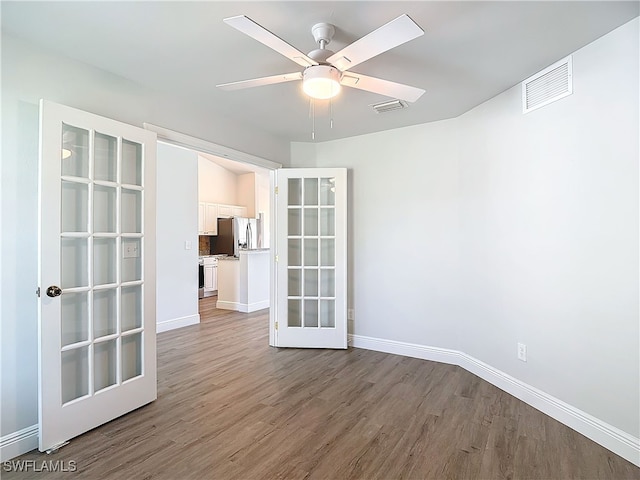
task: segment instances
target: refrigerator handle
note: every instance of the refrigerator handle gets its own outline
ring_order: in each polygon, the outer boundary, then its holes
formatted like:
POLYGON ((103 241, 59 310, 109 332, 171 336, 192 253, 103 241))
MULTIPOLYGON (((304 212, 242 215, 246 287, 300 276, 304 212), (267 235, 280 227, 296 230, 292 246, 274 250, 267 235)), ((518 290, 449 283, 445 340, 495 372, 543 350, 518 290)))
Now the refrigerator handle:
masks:
POLYGON ((252 235, 251 227, 251 223, 247 221, 246 236, 247 248, 248 250, 252 249, 251 240, 252 240, 251 233, 252 235))

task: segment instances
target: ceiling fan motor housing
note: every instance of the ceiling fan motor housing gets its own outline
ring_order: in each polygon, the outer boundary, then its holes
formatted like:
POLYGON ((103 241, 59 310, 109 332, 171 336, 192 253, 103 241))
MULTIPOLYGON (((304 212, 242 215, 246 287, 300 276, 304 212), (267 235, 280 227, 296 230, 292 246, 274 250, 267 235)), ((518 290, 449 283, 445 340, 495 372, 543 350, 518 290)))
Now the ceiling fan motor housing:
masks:
POLYGON ((333 25, 326 23, 317 23, 312 28, 312 35, 314 36, 315 42, 319 44, 321 49, 330 43, 335 33, 335 28, 333 25))

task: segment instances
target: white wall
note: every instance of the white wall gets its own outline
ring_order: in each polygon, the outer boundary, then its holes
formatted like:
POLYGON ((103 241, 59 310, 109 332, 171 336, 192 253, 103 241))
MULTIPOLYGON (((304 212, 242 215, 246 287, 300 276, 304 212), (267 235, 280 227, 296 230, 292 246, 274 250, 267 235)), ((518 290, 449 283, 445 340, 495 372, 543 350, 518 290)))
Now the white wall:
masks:
POLYGON ((271 196, 270 177, 268 173, 260 173, 256 175, 256 193, 257 197, 256 206, 257 204, 256 216, 262 213, 263 227, 263 240, 262 244, 263 248, 270 248, 270 237, 271 213, 270 215, 271 196))
POLYGON ((292 166, 345 166, 350 168, 352 224, 350 247, 350 305, 355 308, 354 334, 463 352, 600 420, 637 438, 640 434, 640 348, 638 276, 639 224, 638 18, 574 54, 574 95, 523 116, 519 85, 456 119, 316 145, 293 144, 292 166), (528 345, 528 361, 524 364, 516 359, 517 341, 528 345))
POLYGON ((249 172, 237 176, 237 199, 238 205, 247 207, 247 217, 256 217, 256 176, 254 172, 249 172))
POLYGON ((78 62, 53 54, 3 33, 1 45, 2 103, 1 224, 1 351, 1 374, 0 439, 37 424, 37 315, 35 290, 37 286, 36 244, 37 236, 37 190, 38 100, 43 98, 138 126, 148 122, 281 163, 288 162, 289 148, 287 143, 255 130, 236 124, 228 118, 216 118, 214 114, 198 105, 185 104, 180 98, 149 90, 127 80, 78 62))
POLYGON ((460 118, 460 221, 464 228, 461 237, 461 294, 463 298, 461 349, 477 358, 638 437, 640 433, 640 342, 638 298, 639 227, 638 190, 639 132, 639 79, 638 24, 636 20, 573 54, 574 95, 525 115, 521 113, 520 89, 516 87, 460 118), (528 363, 516 361, 517 341, 527 344, 528 363))
POLYGON ((198 290, 198 194, 195 188, 198 180, 198 155, 193 151, 165 144, 159 142, 157 153, 157 280, 157 306, 156 310, 158 331, 164 331, 183 326, 199 323, 198 302, 197 294, 198 290), (185 242, 191 242, 191 249, 185 249, 185 242))
POLYGON ((198 196, 200 202, 235 205, 237 204, 237 175, 217 164, 201 156, 198 156, 198 196))

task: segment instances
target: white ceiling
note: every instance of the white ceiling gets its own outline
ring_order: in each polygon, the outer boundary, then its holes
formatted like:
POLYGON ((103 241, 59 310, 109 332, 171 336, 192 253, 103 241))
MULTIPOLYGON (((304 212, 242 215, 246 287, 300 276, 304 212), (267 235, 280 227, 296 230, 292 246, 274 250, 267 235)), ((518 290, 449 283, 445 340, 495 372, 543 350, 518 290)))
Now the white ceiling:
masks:
POLYGON ((438 2, 362 1, 356 2, 308 1, 214 2, 2 2, 2 29, 48 49, 130 79, 149 88, 175 96, 183 102, 209 106, 213 115, 236 119, 287 141, 312 141, 308 101, 302 93, 299 81, 232 92, 216 89, 216 84, 301 70, 298 65, 223 23, 225 17, 244 14, 305 53, 316 48, 310 29, 317 22, 331 22, 337 29, 329 48, 336 51, 401 14, 407 13, 426 31, 425 35, 355 67, 356 72, 426 89, 426 94, 407 109, 378 115, 369 106, 389 98, 347 87, 333 103, 334 129, 329 129, 328 112, 318 107, 316 114, 316 141, 324 141, 454 117, 495 96, 556 61, 639 15, 639 3, 606 1, 568 2, 450 1, 438 2))

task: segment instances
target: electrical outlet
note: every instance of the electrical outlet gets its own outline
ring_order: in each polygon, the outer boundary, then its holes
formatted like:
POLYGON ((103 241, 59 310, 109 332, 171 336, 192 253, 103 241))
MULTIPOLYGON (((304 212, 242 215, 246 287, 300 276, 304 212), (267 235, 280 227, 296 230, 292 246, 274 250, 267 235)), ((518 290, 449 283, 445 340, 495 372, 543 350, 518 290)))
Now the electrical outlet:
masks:
POLYGON ((347 319, 350 320, 354 320, 354 309, 348 309, 347 314, 347 319))
POLYGON ((522 343, 518 343, 517 346, 518 346, 517 355, 518 359, 524 362, 528 361, 527 360, 527 349, 526 345, 522 343))

